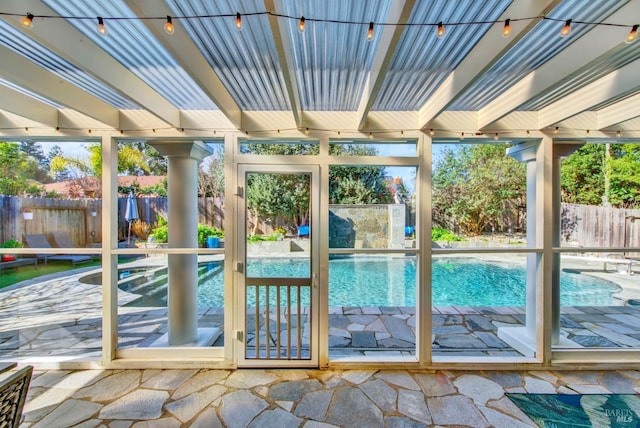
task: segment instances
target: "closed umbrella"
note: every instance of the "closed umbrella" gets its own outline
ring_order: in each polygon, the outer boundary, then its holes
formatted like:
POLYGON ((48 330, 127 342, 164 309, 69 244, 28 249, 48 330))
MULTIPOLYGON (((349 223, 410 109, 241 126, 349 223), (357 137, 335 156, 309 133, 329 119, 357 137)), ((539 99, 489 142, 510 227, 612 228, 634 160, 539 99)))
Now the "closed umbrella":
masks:
POLYGON ((131 227, 131 223, 139 218, 139 216, 137 204, 137 200, 133 192, 131 191, 127 199, 125 214, 125 219, 128 223, 128 244, 130 244, 131 227))

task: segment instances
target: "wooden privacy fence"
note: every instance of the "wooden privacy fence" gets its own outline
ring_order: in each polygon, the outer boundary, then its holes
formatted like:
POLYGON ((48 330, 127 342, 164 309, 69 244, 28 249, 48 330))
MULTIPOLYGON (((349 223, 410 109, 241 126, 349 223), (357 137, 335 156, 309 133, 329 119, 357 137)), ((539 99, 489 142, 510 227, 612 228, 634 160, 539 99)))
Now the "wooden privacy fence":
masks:
MULTIPOLYGON (((49 239, 52 232, 61 231, 67 231, 76 247, 102 242, 102 199, 90 199, 26 198, 0 195, 0 244, 10 239, 22 241, 25 234, 45 234, 49 239), (24 215, 25 210, 29 210, 33 215, 31 219, 26 219, 24 215)), ((224 222, 224 213, 223 202, 221 198, 199 198, 198 203, 199 222, 222 229, 224 222)), ((159 215, 167 219, 168 202, 167 198, 153 197, 137 197, 137 203, 140 220, 152 225, 156 222, 159 215)), ((118 197, 118 206, 117 211, 119 239, 126 238, 127 224, 125 220, 126 203, 127 197, 118 197)))
MULTIPOLYGON (((10 239, 22 240, 23 234, 49 234, 56 231, 68 231, 75 245, 82 246, 102 242, 102 219, 101 215, 102 203, 101 199, 71 199, 27 198, 8 196, 0 196, 0 243, 10 239), (24 215, 25 209, 29 209, 33 215, 33 219, 27 220, 24 215)), ((640 210, 571 204, 562 204, 561 233, 562 244, 579 247, 640 247, 640 210)), ((198 198, 199 222, 222 229, 224 224, 224 206, 221 198, 198 198)), ((137 202, 140 220, 152 226, 157 220, 158 216, 167 217, 168 203, 167 198, 153 197, 138 197, 137 202)), ((125 220, 126 196, 118 198, 117 214, 120 239, 126 238, 127 224, 125 220)))

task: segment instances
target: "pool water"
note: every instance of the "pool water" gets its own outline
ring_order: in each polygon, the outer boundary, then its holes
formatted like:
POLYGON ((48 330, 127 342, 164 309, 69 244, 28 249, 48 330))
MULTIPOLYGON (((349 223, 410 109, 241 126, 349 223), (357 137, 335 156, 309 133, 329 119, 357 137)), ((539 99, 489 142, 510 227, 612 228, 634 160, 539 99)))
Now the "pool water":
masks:
MULTIPOLYGON (((397 257, 348 257, 332 259, 329 264, 329 306, 415 306, 416 268, 416 258, 412 256, 397 257)), ((526 269, 522 264, 490 263, 475 259, 440 258, 434 259, 432 272, 433 282, 432 306, 525 306, 526 269)), ((561 306, 612 306, 612 295, 622 290, 619 286, 609 281, 574 272, 561 272, 561 306)), ((133 274, 131 281, 122 282, 119 287, 125 291, 143 295, 130 305, 137 306, 166 306, 166 268, 154 273, 150 279, 148 275, 133 274)), ((223 261, 200 264, 198 302, 200 307, 222 307, 224 301, 223 278, 223 261)), ((309 275, 308 259, 266 259, 253 259, 248 265, 248 277, 303 277, 309 275)), ((249 299, 253 300, 249 291, 249 299)))

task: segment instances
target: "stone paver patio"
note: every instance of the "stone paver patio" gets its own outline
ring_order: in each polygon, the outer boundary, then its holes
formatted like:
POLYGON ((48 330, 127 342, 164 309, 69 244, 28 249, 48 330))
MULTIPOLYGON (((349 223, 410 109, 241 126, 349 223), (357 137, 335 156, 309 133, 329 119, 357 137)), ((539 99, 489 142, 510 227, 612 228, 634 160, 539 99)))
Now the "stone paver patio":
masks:
POLYGON ((506 397, 504 393, 640 393, 640 371, 473 371, 279 370, 128 370, 40 371, 34 373, 24 412, 23 428, 94 427, 124 428, 163 427, 255 427, 259 428, 390 427, 462 426, 479 427, 535 427, 534 423, 506 397))
MULTIPOLYGON (((96 268, 89 268, 42 280, 42 278, 3 289, 0 293, 0 359, 19 359, 24 357, 61 356, 99 357, 101 352, 101 330, 102 302, 100 285, 90 284, 77 280, 96 268)), ((329 316, 330 330, 329 345, 331 358, 368 355, 384 352, 385 355, 415 355, 415 307, 376 307, 330 307, 329 316)), ((433 354, 446 355, 481 356, 518 356, 521 355, 497 337, 497 329, 502 326, 523 326, 525 316, 522 307, 450 307, 433 307, 433 354)), ((581 346, 590 347, 640 348, 640 312, 636 306, 617 306, 589 307, 562 307, 561 323, 563 335, 581 346)), ((166 333, 167 309, 123 306, 135 299, 134 295, 119 290, 119 347, 141 347, 150 346, 166 333)), ((199 327, 223 327, 223 308, 199 308, 199 327)), ((213 346, 223 346, 225 336, 219 335, 213 346)), ((308 331, 303 336, 303 347, 308 345, 308 331)), ((247 336, 256 335, 250 330, 255 321, 250 321, 247 336)), ((276 334, 273 330, 270 336, 272 344, 276 334)), ((264 326, 264 310, 259 325, 264 326)), ((633 282, 634 276, 621 279, 633 282)), ((277 316, 272 313, 270 317, 273 321, 277 316)))

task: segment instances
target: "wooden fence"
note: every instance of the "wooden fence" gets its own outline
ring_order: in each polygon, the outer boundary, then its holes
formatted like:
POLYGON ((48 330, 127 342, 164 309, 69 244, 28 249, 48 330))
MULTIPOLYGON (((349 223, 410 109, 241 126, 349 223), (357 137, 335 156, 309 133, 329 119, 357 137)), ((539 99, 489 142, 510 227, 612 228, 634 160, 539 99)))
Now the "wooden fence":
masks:
MULTIPOLYGON (((87 246, 91 244, 102 242, 102 201, 98 199, 25 198, 9 196, 0 196, 0 244, 10 239, 16 239, 22 241, 25 234, 44 234, 50 239, 50 233, 57 231, 68 231, 75 246, 87 246), (33 219, 25 219, 24 210, 30 210, 33 215, 33 219)), ((199 222, 222 229, 224 222, 224 212, 223 203, 220 198, 199 198, 198 203, 199 222)), ((159 215, 167 219, 168 198, 156 198, 138 197, 137 202, 140 220, 152 225, 156 222, 159 215)), ((127 237, 127 224, 125 220, 126 197, 119 197, 117 211, 119 240, 127 237)))
MULTIPOLYGON (((24 198, 8 196, 0 196, 0 243, 10 239, 22 240, 24 234, 46 234, 56 231, 68 231, 77 247, 102 242, 101 215, 102 201, 98 199, 62 199, 24 198), (33 219, 27 221, 22 213, 29 208, 33 214, 33 219)), ((562 204, 561 237, 563 246, 590 247, 640 247, 640 209, 624 209, 572 204, 562 204)), ((224 210, 223 201, 219 198, 199 198, 198 203, 199 222, 222 229, 224 222, 224 210)), ((167 198, 151 197, 137 197, 139 219, 152 226, 156 222, 158 216, 167 217, 168 202, 167 198)), ((117 215, 119 228, 119 239, 126 239, 127 225, 125 220, 126 196, 118 199, 117 215)), ((272 226, 262 225, 261 229, 262 233, 269 233, 272 226)))

